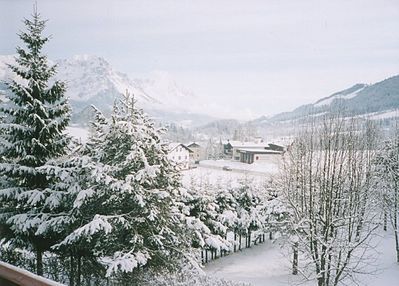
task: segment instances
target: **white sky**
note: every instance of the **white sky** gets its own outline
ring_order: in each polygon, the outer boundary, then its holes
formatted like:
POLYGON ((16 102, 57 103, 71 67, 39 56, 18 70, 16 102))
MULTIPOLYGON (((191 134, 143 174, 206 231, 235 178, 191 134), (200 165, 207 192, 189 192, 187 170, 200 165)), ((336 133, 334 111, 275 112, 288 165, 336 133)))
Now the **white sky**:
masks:
MULTIPOLYGON (((115 68, 132 76, 144 77, 155 71, 167 71, 183 86, 194 91, 197 96, 219 105, 224 105, 229 114, 223 116, 247 118, 264 114, 268 115, 292 109, 302 104, 311 102, 359 82, 373 83, 399 73, 399 0, 293 1, 215 1, 211 0, 191 1, 146 0, 138 1, 77 1, 37 0, 40 13, 49 20, 46 32, 54 36, 47 49, 50 59, 66 58, 76 54, 93 54, 105 57, 115 68)), ((0 0, 0 54, 15 54, 15 46, 21 43, 15 33, 23 28, 21 18, 30 16, 33 0, 0 0)))

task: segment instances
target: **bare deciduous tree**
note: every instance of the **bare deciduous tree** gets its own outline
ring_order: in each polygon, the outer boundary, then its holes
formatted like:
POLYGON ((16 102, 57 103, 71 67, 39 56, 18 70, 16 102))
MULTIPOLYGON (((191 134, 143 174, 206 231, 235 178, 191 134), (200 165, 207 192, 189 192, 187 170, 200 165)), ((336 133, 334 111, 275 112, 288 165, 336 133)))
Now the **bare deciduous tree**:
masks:
POLYGON ((380 191, 382 207, 384 216, 384 230, 387 230, 387 221, 389 220, 393 230, 395 238, 395 246, 397 261, 399 264, 399 122, 397 122, 393 133, 388 140, 385 141, 377 156, 376 164, 378 180, 378 187, 380 191))
MULTIPOLYGON (((308 279, 316 279, 319 286, 337 285, 347 279, 355 279, 355 272, 360 271, 366 261, 365 257, 370 246, 370 239, 376 227, 376 219, 377 213, 374 209, 374 192, 371 186, 371 173, 374 156, 376 134, 374 126, 368 123, 360 125, 353 120, 347 120, 338 117, 334 118, 326 118, 321 122, 311 121, 296 139, 285 154, 282 166, 281 186, 287 203, 291 211, 290 221, 293 237, 294 249, 298 249, 305 266, 293 264, 293 273, 296 269, 308 279)), ((296 252, 294 261, 298 261, 296 252)))

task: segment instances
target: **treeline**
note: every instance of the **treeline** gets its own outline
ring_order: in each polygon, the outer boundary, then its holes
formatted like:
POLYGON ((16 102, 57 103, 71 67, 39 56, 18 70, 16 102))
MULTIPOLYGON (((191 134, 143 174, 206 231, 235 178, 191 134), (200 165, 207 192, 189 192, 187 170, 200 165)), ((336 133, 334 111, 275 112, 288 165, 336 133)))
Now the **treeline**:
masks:
POLYGON ((253 177, 249 177, 238 181, 233 184, 222 178, 217 178, 217 182, 211 183, 209 178, 200 178, 193 176, 187 186, 187 195, 185 198, 186 203, 189 207, 189 211, 190 215, 202 221, 208 229, 205 230, 213 236, 206 237, 204 241, 199 241, 202 249, 201 256, 201 260, 205 263, 218 257, 226 255, 230 252, 238 251, 249 247, 253 244, 264 242, 266 232, 268 235, 268 239, 273 239, 273 234, 278 233, 282 234, 286 233, 287 210, 276 191, 277 185, 270 179, 257 180, 253 177), (219 240, 214 240, 214 235, 218 235, 219 240))

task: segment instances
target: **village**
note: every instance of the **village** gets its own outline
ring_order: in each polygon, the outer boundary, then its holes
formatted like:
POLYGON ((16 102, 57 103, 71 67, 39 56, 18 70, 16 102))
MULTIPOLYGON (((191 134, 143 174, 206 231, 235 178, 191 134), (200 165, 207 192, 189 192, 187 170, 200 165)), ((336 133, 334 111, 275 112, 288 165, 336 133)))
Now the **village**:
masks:
POLYGON ((169 143, 169 151, 168 158, 177 164, 180 170, 185 170, 197 168, 198 166, 208 168, 221 169, 225 171, 246 171, 251 172, 251 170, 262 173, 270 171, 270 166, 277 168, 281 158, 287 148, 285 144, 269 143, 265 142, 262 137, 257 137, 250 141, 226 140, 219 140, 219 142, 213 144, 205 141, 201 142, 193 142, 185 143, 177 142, 169 143))

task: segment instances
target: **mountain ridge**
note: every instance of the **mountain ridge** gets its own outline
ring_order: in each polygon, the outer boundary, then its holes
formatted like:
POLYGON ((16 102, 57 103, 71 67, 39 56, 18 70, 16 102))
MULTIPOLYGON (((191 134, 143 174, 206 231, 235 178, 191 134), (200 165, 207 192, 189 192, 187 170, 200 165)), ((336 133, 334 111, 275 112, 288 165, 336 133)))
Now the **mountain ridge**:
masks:
MULTIPOLYGON (((399 75, 396 75, 370 85, 359 83, 341 91, 336 92, 326 97, 321 98, 314 103, 305 104, 298 107, 291 111, 283 112, 270 117, 266 120, 272 122, 278 122, 288 120, 299 120, 309 116, 318 116, 329 113, 340 113, 345 116, 356 116, 388 111, 399 109, 399 75)), ((260 117, 252 121, 265 121, 264 117, 260 117)))
MULTIPOLYGON (((73 110, 72 123, 81 123, 82 120, 87 121, 90 117, 89 106, 94 105, 105 113, 110 112, 114 101, 122 95, 127 90, 134 95, 138 103, 147 113, 161 121, 178 123, 186 126, 192 122, 196 125, 209 123, 216 118, 207 112, 206 105, 197 98, 193 92, 180 86, 171 76, 164 72, 153 73, 153 77, 141 79, 136 78, 132 79, 126 74, 115 70, 110 63, 101 57, 90 55, 76 55, 70 58, 53 61, 49 59, 49 64, 57 64, 57 72, 53 79, 66 82, 67 88, 66 94, 69 98, 73 110)), ((6 86, 1 82, 11 79, 18 79, 9 69, 7 64, 15 64, 14 55, 0 55, 0 94, 8 92, 6 86)))
MULTIPOLYGON (((211 115, 209 103, 204 103, 191 91, 182 87, 165 72, 157 72, 150 78, 131 78, 126 74, 115 70, 110 63, 101 57, 90 55, 77 55, 68 59, 64 59, 48 62, 58 65, 56 79, 65 80, 68 86, 67 92, 73 109, 73 123, 88 122, 90 110, 89 106, 93 104, 105 112, 109 112, 115 100, 127 90, 134 94, 138 103, 147 113, 158 121, 166 123, 173 123, 188 128, 209 130, 213 133, 226 133, 239 123, 211 115)), ((271 116, 263 116, 246 122, 260 126, 277 126, 282 122, 299 121, 309 116, 321 116, 325 114, 339 112, 343 115, 350 116, 361 116, 369 114, 382 117, 378 115, 385 112, 391 115, 393 110, 399 109, 399 74, 373 84, 358 83, 348 88, 322 98, 313 103, 302 105, 291 111, 284 112, 271 116)), ((6 86, 1 81, 14 76, 7 67, 7 63, 14 63, 13 55, 0 56, 0 92, 6 93, 6 86)))

